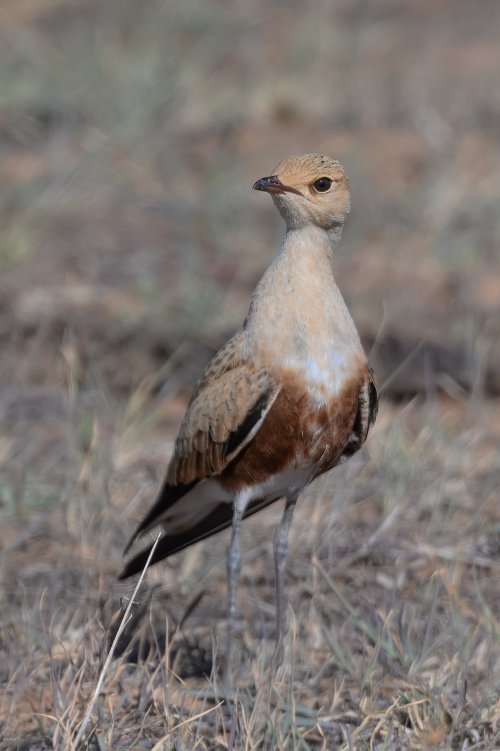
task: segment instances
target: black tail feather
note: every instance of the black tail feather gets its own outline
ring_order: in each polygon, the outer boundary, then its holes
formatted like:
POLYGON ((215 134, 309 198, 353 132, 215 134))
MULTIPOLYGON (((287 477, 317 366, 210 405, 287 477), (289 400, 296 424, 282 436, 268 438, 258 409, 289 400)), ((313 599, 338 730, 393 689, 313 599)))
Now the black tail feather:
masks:
POLYGON ((159 517, 169 508, 192 489, 198 481, 187 484, 182 484, 170 485, 165 482, 161 490, 155 503, 137 528, 124 549, 125 556, 138 536, 152 526, 157 518, 159 517))
MULTIPOLYGON (((150 564, 151 565, 180 551, 199 541, 207 538, 228 527, 232 524, 233 511, 231 503, 220 503, 215 509, 198 523, 182 534, 166 535, 160 539, 150 564)), ((152 546, 150 546, 138 554, 128 562, 118 578, 122 580, 142 571, 145 565, 152 546)), ((251 502, 244 515, 245 519, 278 499, 257 499, 251 502)))

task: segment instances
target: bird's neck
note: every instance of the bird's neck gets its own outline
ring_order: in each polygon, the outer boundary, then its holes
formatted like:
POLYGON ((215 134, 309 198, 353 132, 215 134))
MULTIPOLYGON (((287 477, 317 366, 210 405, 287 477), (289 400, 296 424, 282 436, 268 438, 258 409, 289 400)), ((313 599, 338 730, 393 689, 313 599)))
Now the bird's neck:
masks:
POLYGON ((344 224, 344 220, 342 215, 337 223, 333 224, 330 229, 326 231, 332 254, 334 249, 340 242, 342 237, 344 224))
POLYGON ((342 228, 326 231, 312 225, 300 228, 288 229, 281 250, 258 284, 252 299, 245 325, 250 350, 267 358, 273 357, 277 361, 293 367, 305 367, 305 363, 313 363, 312 367, 327 371, 335 358, 346 362, 356 354, 362 359, 364 355, 355 326, 335 281, 333 271, 333 251, 340 238, 342 228))
POLYGON ((281 319, 290 315, 307 316, 307 311, 302 306, 304 302, 308 306, 320 296, 324 305, 328 306, 332 296, 336 299, 340 294, 333 275, 333 261, 334 249, 340 240, 342 229, 341 224, 333 230, 326 231, 311 224, 298 228, 288 227, 280 251, 264 274, 257 286, 252 299, 246 325, 260 325, 271 313, 281 319))
POLYGON ((308 225, 298 228, 288 227, 279 253, 268 270, 274 276, 274 272, 283 273, 301 278, 306 274, 305 283, 310 275, 318 276, 327 269, 329 278, 333 279, 333 272, 334 250, 341 240, 343 226, 339 224, 331 230, 325 230, 312 225, 308 225))

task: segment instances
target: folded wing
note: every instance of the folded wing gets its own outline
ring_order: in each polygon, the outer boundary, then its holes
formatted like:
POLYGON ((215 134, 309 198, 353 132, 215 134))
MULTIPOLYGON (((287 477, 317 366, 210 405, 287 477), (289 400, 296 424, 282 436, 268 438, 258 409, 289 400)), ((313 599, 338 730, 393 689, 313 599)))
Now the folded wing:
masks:
MULTIPOLYGON (((187 409, 175 443, 165 482, 156 502, 134 533, 125 550, 126 553, 137 537, 158 524, 171 520, 173 535, 166 534, 154 558, 158 560, 228 525, 231 520, 231 506, 227 502, 218 504, 213 497, 205 498, 203 485, 199 485, 200 481, 219 475, 255 436, 279 392, 279 388, 267 370, 252 363, 241 362, 241 331, 220 350, 206 368, 187 409), (176 505, 179 501, 179 515, 186 515, 186 503, 189 499, 189 521, 182 530, 176 520, 176 505)), ((127 565, 121 579, 141 569, 142 553, 127 565)))

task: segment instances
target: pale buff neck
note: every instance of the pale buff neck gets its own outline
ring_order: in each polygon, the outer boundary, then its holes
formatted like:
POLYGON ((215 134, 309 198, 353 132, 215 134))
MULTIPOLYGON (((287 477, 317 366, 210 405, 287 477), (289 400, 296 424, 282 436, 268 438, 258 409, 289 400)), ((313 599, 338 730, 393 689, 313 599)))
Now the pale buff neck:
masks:
POLYGON ((324 359, 325 352, 338 351, 345 354, 364 356, 355 326, 335 281, 333 271, 333 261, 334 249, 340 240, 343 224, 339 223, 327 231, 313 225, 288 229, 281 250, 261 279, 253 295, 245 325, 249 352, 259 352, 265 358, 274 358, 283 363, 314 358, 318 361, 324 359))

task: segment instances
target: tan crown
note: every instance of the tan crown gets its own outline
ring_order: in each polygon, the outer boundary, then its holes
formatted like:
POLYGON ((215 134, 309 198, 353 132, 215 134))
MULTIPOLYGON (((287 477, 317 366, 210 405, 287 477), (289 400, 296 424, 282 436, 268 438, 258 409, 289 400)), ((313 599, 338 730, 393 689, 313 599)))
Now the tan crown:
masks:
POLYGON ((274 169, 273 174, 277 176, 285 185, 298 186, 312 185, 314 181, 321 177, 328 177, 334 181, 340 183, 345 183, 349 190, 349 182, 344 169, 340 162, 328 156, 313 153, 299 156, 293 156, 283 161, 274 169))

